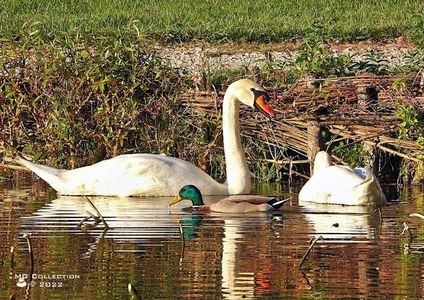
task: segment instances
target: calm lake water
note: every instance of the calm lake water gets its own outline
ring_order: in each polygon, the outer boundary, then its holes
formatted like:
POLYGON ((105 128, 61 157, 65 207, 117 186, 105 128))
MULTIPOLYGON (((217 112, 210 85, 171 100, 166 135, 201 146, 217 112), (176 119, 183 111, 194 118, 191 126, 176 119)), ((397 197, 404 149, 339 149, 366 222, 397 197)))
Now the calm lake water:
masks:
POLYGON ((130 282, 143 299, 212 299, 265 298, 274 299, 311 298, 401 298, 422 299, 424 295, 424 220, 408 216, 412 212, 424 213, 423 189, 419 187, 405 187, 398 195, 393 188, 385 187, 388 197, 393 203, 379 212, 361 207, 348 207, 308 205, 299 205, 297 201, 298 188, 294 188, 290 195, 286 186, 260 186, 257 190, 264 194, 289 196, 293 200, 276 214, 257 213, 241 215, 233 215, 217 213, 203 214, 183 211, 184 201, 170 209, 168 205, 171 198, 90 198, 110 226, 106 231, 102 222, 93 228, 88 225, 78 226, 81 221, 95 211, 84 197, 57 197, 54 191, 39 182, 15 182, 0 184, 0 271, 0 299, 7 299, 13 294, 19 299, 126 299, 133 297, 127 287, 130 282), (320 235, 324 238, 317 242, 301 267, 299 266, 311 240, 320 235), (31 270, 27 233, 32 246, 33 256, 33 281, 24 280, 31 270), (406 220, 414 236, 412 242, 407 234, 401 235, 406 220), (13 263, 10 249, 14 246, 13 263))

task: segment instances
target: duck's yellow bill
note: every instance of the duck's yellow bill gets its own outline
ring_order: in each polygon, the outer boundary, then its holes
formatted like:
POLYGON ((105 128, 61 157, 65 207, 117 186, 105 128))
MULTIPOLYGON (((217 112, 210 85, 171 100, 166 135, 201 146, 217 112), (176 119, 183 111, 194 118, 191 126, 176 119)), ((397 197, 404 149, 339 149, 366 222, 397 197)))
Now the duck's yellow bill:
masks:
POLYGON ((174 199, 169 203, 169 206, 171 206, 181 201, 182 200, 184 200, 178 195, 176 195, 174 199))

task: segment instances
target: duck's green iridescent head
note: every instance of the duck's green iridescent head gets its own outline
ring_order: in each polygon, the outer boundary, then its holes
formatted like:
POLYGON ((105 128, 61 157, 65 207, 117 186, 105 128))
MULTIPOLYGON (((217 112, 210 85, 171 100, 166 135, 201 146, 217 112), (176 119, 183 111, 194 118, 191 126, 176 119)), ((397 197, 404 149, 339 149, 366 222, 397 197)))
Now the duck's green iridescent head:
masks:
POLYGON ((200 190, 195 186, 193 185, 187 185, 180 189, 178 196, 177 194, 174 199, 170 202, 170 206, 175 204, 181 201, 182 200, 191 200, 194 207, 195 206, 199 206, 204 205, 204 204, 200 190))

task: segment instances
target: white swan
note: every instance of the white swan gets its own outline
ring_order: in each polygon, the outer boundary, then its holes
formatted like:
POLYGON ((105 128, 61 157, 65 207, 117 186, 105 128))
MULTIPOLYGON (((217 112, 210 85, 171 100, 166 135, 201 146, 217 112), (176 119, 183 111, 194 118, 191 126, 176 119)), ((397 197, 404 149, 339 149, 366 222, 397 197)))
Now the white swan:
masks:
POLYGON ((57 169, 33 163, 22 158, 16 158, 17 162, 31 170, 48 183, 60 194, 67 195, 83 195, 128 196, 173 196, 178 193, 181 187, 188 184, 193 184, 199 186, 203 195, 224 195, 249 193, 251 185, 250 173, 240 139, 239 114, 240 102, 256 109, 269 117, 274 117, 275 113, 268 104, 269 97, 262 87, 248 79, 241 79, 231 84, 224 95, 223 108, 223 134, 227 181, 222 184, 217 182, 206 173, 189 162, 176 158, 153 154, 131 154, 121 155, 92 165, 71 170, 57 169))
POLYGON ((299 201, 312 202, 328 204, 359 205, 382 205, 386 203, 386 199, 377 179, 371 170, 367 168, 351 168, 346 166, 336 165, 332 165, 330 155, 324 151, 319 151, 316 156, 314 167, 314 174, 302 188, 299 194, 299 201))

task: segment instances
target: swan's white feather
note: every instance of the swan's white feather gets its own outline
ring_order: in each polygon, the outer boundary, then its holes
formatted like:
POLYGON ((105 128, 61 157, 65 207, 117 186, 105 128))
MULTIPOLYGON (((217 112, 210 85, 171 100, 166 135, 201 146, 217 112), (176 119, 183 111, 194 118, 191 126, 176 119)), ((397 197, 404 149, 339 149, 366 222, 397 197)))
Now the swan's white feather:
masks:
POLYGON ((226 195, 227 191, 219 184, 214 181, 210 176, 194 165, 186 161, 177 158, 160 155, 150 154, 129 154, 118 156, 114 158, 102 161, 92 165, 71 170, 62 170, 54 169, 30 162, 20 158, 19 162, 24 165, 50 184, 59 194, 68 195, 96 195, 121 196, 146 196, 150 195, 161 196, 172 196, 176 194, 183 185, 195 182, 199 185, 201 192, 207 195, 226 195))
POLYGON ((346 166, 336 165, 331 165, 331 159, 327 152, 322 151, 317 154, 315 162, 321 167, 314 169, 314 174, 302 188, 299 194, 299 201, 312 202, 328 204, 359 205, 381 205, 386 203, 385 196, 375 175, 367 168, 351 168, 346 166), (325 160, 330 163, 323 162, 325 160))

